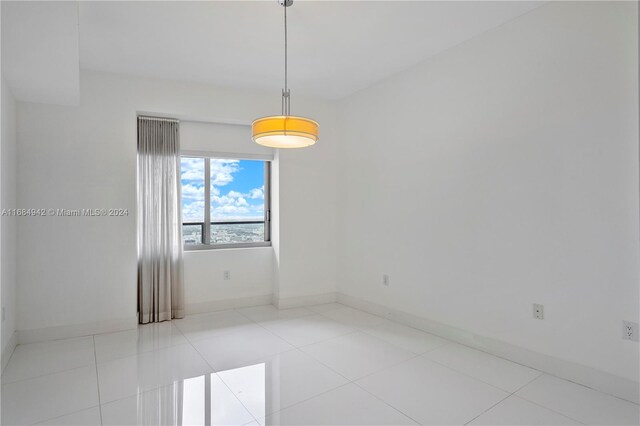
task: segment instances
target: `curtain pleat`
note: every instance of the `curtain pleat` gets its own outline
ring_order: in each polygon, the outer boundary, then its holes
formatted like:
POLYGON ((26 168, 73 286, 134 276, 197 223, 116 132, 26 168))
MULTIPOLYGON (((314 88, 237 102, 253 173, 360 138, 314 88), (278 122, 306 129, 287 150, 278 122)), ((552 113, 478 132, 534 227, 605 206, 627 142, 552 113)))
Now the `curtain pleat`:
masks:
POLYGON ((157 322, 184 317, 183 245, 182 236, 180 194, 181 189, 180 174, 179 121, 170 119, 147 117, 138 117, 138 305, 139 323, 157 322))

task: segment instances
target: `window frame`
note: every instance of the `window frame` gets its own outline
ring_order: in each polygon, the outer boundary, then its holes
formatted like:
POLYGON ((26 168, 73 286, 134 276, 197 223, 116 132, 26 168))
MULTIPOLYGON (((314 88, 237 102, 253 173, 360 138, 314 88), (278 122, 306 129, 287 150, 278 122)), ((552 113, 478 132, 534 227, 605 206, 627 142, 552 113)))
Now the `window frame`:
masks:
MULTIPOLYGON (((205 241, 210 239, 211 226, 212 222, 210 215, 211 205, 210 161, 212 159, 249 160, 256 160, 264 162, 264 234, 265 241, 255 242, 214 244, 210 243, 190 244, 183 244, 184 251, 231 249, 265 247, 271 247, 271 170, 273 157, 268 155, 252 154, 245 154, 218 152, 203 151, 181 150, 180 157, 199 158, 204 158, 205 204, 203 231, 202 237, 205 241)), ((180 225, 182 231, 185 224, 189 224, 191 222, 182 222, 182 216, 180 225)), ((180 206, 182 212, 182 193, 180 196, 180 206)))

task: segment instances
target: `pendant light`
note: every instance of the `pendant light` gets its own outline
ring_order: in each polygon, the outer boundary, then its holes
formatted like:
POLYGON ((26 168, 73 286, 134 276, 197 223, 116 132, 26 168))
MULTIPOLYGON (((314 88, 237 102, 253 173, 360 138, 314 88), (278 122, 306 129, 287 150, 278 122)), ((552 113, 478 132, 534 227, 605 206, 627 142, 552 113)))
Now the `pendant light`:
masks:
POLYGON ((264 117, 256 120, 252 123, 252 134, 254 142, 264 146, 276 148, 298 148, 311 146, 317 142, 318 138, 319 124, 313 120, 308 118, 290 115, 290 92, 288 88, 287 72, 287 8, 293 4, 293 0, 277 0, 284 10, 284 32, 285 36, 284 41, 285 52, 284 59, 284 88, 282 91, 282 115, 264 117))

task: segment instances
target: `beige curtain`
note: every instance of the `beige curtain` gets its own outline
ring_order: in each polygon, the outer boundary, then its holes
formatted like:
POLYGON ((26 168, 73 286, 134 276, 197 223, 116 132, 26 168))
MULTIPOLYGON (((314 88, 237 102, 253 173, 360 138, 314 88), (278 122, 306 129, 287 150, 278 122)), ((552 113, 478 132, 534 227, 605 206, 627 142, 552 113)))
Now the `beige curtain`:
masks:
POLYGON ((180 168, 179 121, 171 119, 147 117, 138 117, 138 291, 138 305, 139 323, 159 322, 184 317, 183 252, 180 197, 180 168))

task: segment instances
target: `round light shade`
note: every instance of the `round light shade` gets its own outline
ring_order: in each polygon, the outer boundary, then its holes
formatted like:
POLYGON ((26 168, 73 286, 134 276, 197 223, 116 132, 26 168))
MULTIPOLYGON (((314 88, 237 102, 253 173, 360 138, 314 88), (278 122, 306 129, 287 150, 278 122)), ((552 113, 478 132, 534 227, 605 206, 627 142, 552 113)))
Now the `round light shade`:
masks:
POLYGON ((311 146, 317 142, 319 131, 319 123, 307 118, 294 116, 270 116, 255 120, 252 125, 252 130, 253 140, 257 143, 264 146, 276 148, 298 148, 311 146))

